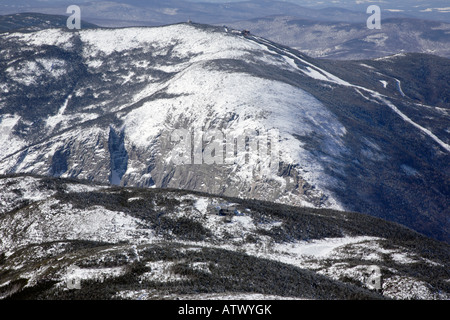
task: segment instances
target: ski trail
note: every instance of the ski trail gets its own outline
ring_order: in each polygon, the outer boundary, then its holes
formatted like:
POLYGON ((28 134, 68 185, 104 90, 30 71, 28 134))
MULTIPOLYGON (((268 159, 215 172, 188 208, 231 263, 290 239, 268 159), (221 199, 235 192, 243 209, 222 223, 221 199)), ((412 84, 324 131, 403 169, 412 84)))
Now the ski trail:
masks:
MULTIPOLYGON (((278 48, 266 40, 258 37, 254 37, 266 45, 269 50, 271 49, 282 51, 286 55, 291 57, 290 59, 285 56, 286 61, 292 66, 303 73, 315 79, 327 81, 346 86, 356 87, 355 86, 322 69, 307 61, 295 55, 284 49, 278 48), (302 69, 298 67, 294 60, 297 60, 304 64, 308 65, 307 70, 302 69)), ((360 87, 362 89, 366 89, 361 87, 360 87)))
POLYGON ((402 89, 401 85, 401 81, 397 79, 394 80, 396 80, 399 93, 404 97, 406 97, 406 96, 402 89))
MULTIPOLYGON (((354 88, 363 97, 368 100, 370 99, 362 94, 359 90, 362 90, 369 93, 373 97, 387 106, 397 114, 405 121, 409 123, 424 133, 432 139, 448 152, 450 152, 450 145, 447 144, 434 134, 428 129, 423 127, 415 122, 402 112, 392 103, 386 99, 387 97, 373 90, 367 88, 352 84, 318 67, 283 49, 276 47, 266 40, 258 37, 253 37, 266 45, 269 50, 281 51, 290 57, 285 57, 288 64, 307 75, 318 80, 333 82, 333 83, 354 88), (304 64, 308 65, 307 70, 301 69, 294 61, 297 60, 304 64)), ((401 89, 401 83, 397 78, 396 80, 398 85, 399 91, 403 97, 407 97, 401 89)))
POLYGON ((377 98, 379 99, 388 106, 402 118, 402 119, 411 124, 423 132, 431 138, 436 142, 443 148, 448 152, 450 152, 450 145, 447 144, 440 139, 428 129, 425 128, 416 123, 403 113, 394 105, 389 101, 384 98, 380 95, 377 98))

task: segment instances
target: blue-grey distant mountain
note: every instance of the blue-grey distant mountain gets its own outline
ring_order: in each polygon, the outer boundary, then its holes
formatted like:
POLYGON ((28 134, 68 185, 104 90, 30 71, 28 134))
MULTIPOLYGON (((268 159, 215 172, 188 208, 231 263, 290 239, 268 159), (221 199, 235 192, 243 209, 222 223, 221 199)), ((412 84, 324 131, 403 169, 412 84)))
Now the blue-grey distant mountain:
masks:
MULTIPOLYGON (((225 3, 215 3, 193 2, 181 0, 175 0, 161 1, 157 0, 145 1, 137 1, 127 0, 125 1, 95 1, 79 3, 83 19, 92 23, 107 27, 140 26, 154 26, 185 22, 189 20, 199 23, 215 24, 245 20, 274 15, 290 15, 302 19, 311 19, 323 21, 365 22, 369 16, 366 12, 366 7, 362 10, 351 10, 337 7, 316 9, 303 7, 293 3, 268 0, 260 0, 225 3)), ((5 3, 0 3, 0 11, 4 14, 23 12, 35 12, 59 15, 64 15, 68 6, 74 4, 69 1, 48 2, 34 1, 26 1, 25 3, 17 2, 13 4, 5 3)), ((383 18, 405 16, 396 12, 383 12, 383 18)))
MULTIPOLYGON (((51 28, 66 27, 68 17, 60 15, 54 15, 35 13, 16 13, 18 14, 4 15, 0 16, 0 32, 13 31, 34 31, 51 28)), ((90 28, 97 27, 96 25, 83 21, 81 23, 82 28, 90 28)))
POLYGON ((297 49, 311 56, 332 59, 367 59, 408 52, 423 53, 428 53, 450 58, 450 23, 404 18, 397 18, 383 19, 381 29, 368 29, 365 23, 315 21, 311 19, 301 19, 290 16, 274 16, 230 23, 229 25, 236 28, 247 29, 253 33, 271 40, 297 49))
MULTIPOLYGON (((344 0, 334 1, 336 0, 325 0, 321 1, 311 0, 286 0, 292 3, 307 7, 313 9, 321 9, 333 7, 340 7, 338 8, 362 12, 366 10, 369 5, 378 5, 381 9, 383 15, 387 13, 396 13, 406 16, 429 20, 440 21, 450 23, 450 11, 449 2, 446 0, 376 0, 366 1, 344 0)), ((205 0, 208 2, 212 2, 215 0, 205 0)), ((193 0, 201 2, 204 0, 193 0)), ((214 2, 222 2, 221 0, 214 2)))
POLYGON ((336 1, 295 0, 287 1, 253 0, 248 1, 174 0, 161 1, 157 0, 120 0, 104 1, 100 0, 86 1, 75 1, 68 0, 50 1, 28 0, 5 0, 0 3, 0 13, 7 14, 25 12, 37 12, 51 14, 65 14, 66 8, 70 5, 76 4, 80 6, 85 17, 88 21, 106 26, 116 27, 134 25, 156 25, 183 22, 189 19, 202 23, 217 23, 244 20, 274 15, 289 15, 304 19, 311 19, 323 21, 364 22, 368 16, 366 12, 369 5, 376 5, 380 6, 383 18, 402 17, 416 18, 450 23, 450 12, 447 0, 426 0, 412 3, 411 0, 387 1, 336 1))

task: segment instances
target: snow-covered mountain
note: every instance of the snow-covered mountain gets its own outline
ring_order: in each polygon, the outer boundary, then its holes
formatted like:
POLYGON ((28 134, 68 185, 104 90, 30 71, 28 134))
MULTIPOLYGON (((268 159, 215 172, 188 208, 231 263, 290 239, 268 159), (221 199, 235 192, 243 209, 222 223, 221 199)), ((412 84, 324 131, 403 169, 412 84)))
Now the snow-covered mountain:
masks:
POLYGON ((207 194, 174 190, 127 188, 81 182, 73 180, 20 175, 0 178, 0 298, 21 299, 388 299, 450 299, 449 245, 426 237, 402 226, 363 214, 322 209, 302 208, 252 200, 211 196, 207 194))
POLYGON ((448 82, 449 60, 427 55, 400 55, 372 61, 342 62, 315 60, 294 50, 263 39, 226 28, 186 23, 154 28, 92 29, 75 31, 51 29, 34 32, 8 32, 0 35, 0 151, 0 174, 27 173, 85 179, 128 186, 186 189, 242 198, 254 198, 295 205, 359 211, 401 223, 440 240, 449 240, 448 202, 450 138, 448 128, 449 87, 448 82), (179 164, 174 160, 181 150, 176 129, 192 132, 193 153, 199 150, 220 156, 220 148, 211 153, 212 134, 200 145, 202 134, 218 130, 225 136, 241 137, 245 134, 261 137, 275 131, 278 138, 267 143, 267 149, 280 151, 277 161, 238 152, 233 162, 209 164, 194 157, 192 164, 179 164))

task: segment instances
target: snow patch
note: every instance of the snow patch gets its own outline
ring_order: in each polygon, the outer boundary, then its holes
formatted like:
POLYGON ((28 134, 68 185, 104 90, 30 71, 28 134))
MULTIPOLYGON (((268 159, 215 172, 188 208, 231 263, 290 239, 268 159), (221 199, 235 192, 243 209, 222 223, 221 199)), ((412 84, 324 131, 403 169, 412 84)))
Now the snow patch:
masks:
POLYGON ((170 282, 186 280, 189 278, 179 275, 171 271, 176 262, 168 261, 156 261, 154 262, 147 262, 145 265, 151 269, 151 271, 144 273, 139 277, 143 280, 149 281, 166 282, 170 282))
POLYGON ((290 244, 285 244, 277 245, 275 248, 280 251, 285 252, 295 257, 307 256, 321 259, 329 257, 339 248, 351 244, 359 243, 367 241, 377 240, 378 238, 364 236, 360 237, 329 238, 326 239, 316 240, 309 242, 297 242, 290 244))
POLYGON ((0 116, 0 159, 4 158, 22 148, 26 143, 23 139, 18 138, 14 133, 14 127, 18 124, 21 117, 16 115, 6 114, 0 116))
POLYGON ((384 88, 387 88, 388 82, 384 80, 379 80, 379 82, 381 82, 384 88))

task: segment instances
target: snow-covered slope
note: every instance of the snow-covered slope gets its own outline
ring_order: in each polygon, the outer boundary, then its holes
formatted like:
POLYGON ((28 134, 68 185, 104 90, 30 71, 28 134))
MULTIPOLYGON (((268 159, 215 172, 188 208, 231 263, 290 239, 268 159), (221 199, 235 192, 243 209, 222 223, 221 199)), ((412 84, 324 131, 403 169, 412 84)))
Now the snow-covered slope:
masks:
POLYGON ((401 226, 361 214, 321 209, 309 209, 171 190, 124 188, 82 183, 74 180, 52 179, 33 176, 12 176, 0 178, 0 202, 3 210, 0 216, 0 297, 43 299, 118 299, 210 299, 220 297, 235 299, 374 299, 384 298, 405 299, 449 299, 449 245, 429 239, 401 226), (235 208, 234 213, 223 215, 217 208, 235 208))
MULTIPOLYGON (((301 162, 304 170, 311 173, 303 176, 308 184, 326 186, 327 178, 322 167, 313 161, 312 156, 296 142, 295 135, 304 136, 316 130, 327 139, 323 142, 338 153, 342 145, 341 137, 346 131, 333 114, 328 111, 322 103, 303 90, 283 82, 266 79, 244 72, 225 72, 211 65, 218 61, 236 61, 266 64, 287 69, 292 68, 288 63, 257 43, 223 32, 213 32, 189 25, 174 25, 163 28, 134 28, 111 30, 85 30, 78 35, 58 30, 6 36, 7 40, 19 37, 19 41, 30 46, 58 46, 69 50, 78 36, 83 45, 81 56, 89 68, 89 72, 103 77, 108 77, 106 70, 119 71, 120 65, 105 66, 110 56, 123 55, 125 60, 130 51, 139 51, 139 55, 130 61, 126 72, 111 75, 118 86, 133 83, 132 89, 121 102, 103 101, 95 105, 81 106, 78 113, 71 112, 70 103, 83 93, 84 88, 76 89, 67 96, 56 112, 50 112, 42 129, 53 137, 32 147, 23 156, 21 144, 16 144, 3 154, 2 173, 8 171, 43 173, 49 172, 49 159, 57 150, 67 149, 70 140, 83 141, 83 149, 102 136, 111 138, 111 130, 108 126, 101 128, 95 126, 81 130, 73 125, 96 117, 87 110, 101 107, 100 117, 107 113, 121 120, 121 124, 113 127, 123 139, 124 153, 128 153, 128 161, 113 182, 131 185, 148 185, 148 157, 158 150, 162 153, 159 158, 167 158, 167 150, 162 149, 162 139, 183 123, 185 129, 196 128, 194 134, 213 129, 222 130, 223 134, 244 135, 246 130, 264 133, 276 128, 280 133, 282 156, 281 161, 288 164, 301 162), (161 99, 150 99, 155 94, 162 95, 161 99), (37 160, 43 153, 48 156, 37 160)), ((40 61, 28 62, 9 67, 5 70, 9 80, 5 85, 7 90, 16 83, 30 85, 36 82, 26 77, 39 76, 51 68, 51 76, 59 79, 65 62, 55 59, 46 61, 45 65, 40 61)), ((222 170, 228 181, 223 181, 221 185, 232 184, 239 186, 230 195, 247 189, 253 179, 254 166, 239 162, 240 166, 228 166, 222 170)), ((193 181, 187 181, 183 184, 168 179, 159 168, 149 175, 156 186, 189 188, 193 181)), ((62 176, 92 177, 93 173, 85 169, 74 175, 73 168, 81 168, 78 160, 67 164, 66 171, 56 173, 62 176)), ((196 178, 204 183, 202 191, 221 190, 209 183, 214 177, 196 178)), ((161 166, 165 171, 178 169, 166 168, 171 162, 156 158, 156 166, 161 166)), ((294 196, 289 201, 312 205, 310 199, 294 196)), ((94 99, 110 92, 99 92, 102 88, 92 86, 94 99)), ((104 171, 111 173, 109 178, 112 183, 113 170, 108 162, 104 162, 104 171)), ((325 205, 339 207, 337 201, 331 197, 325 205)), ((274 188, 285 187, 285 181, 278 179, 274 188)), ((97 153, 93 145, 92 152, 97 153)))
MULTIPOLYGON (((78 178, 129 186, 163 187, 201 191, 222 195, 261 199, 303 206, 356 210, 397 221, 443 240, 448 240, 448 222, 446 218, 448 174, 443 168, 449 157, 449 133, 445 129, 448 118, 446 101, 434 104, 426 97, 414 98, 403 78, 390 75, 385 68, 340 64, 314 60, 295 51, 258 37, 244 36, 235 30, 194 24, 179 24, 157 28, 91 29, 70 32, 60 28, 28 33, 6 33, 1 35, 0 122, 1 138, 0 173, 25 173, 78 178), (236 138, 264 139, 262 145, 274 152, 268 157, 249 152, 227 153, 223 164, 207 162, 214 145, 222 137, 207 137, 201 146, 202 133, 211 134, 217 129, 229 142, 236 138), (176 158, 184 150, 173 130, 186 130, 192 134, 193 157, 181 165, 176 158), (195 156, 197 150, 204 150, 203 161, 195 156), (402 95, 397 88, 397 80, 402 82, 402 95), (426 117, 416 118, 416 108, 426 117), (441 119, 433 125, 430 118, 441 119), (277 137, 268 140, 269 132, 277 137)), ((219 148, 212 158, 218 160, 219 148)))

